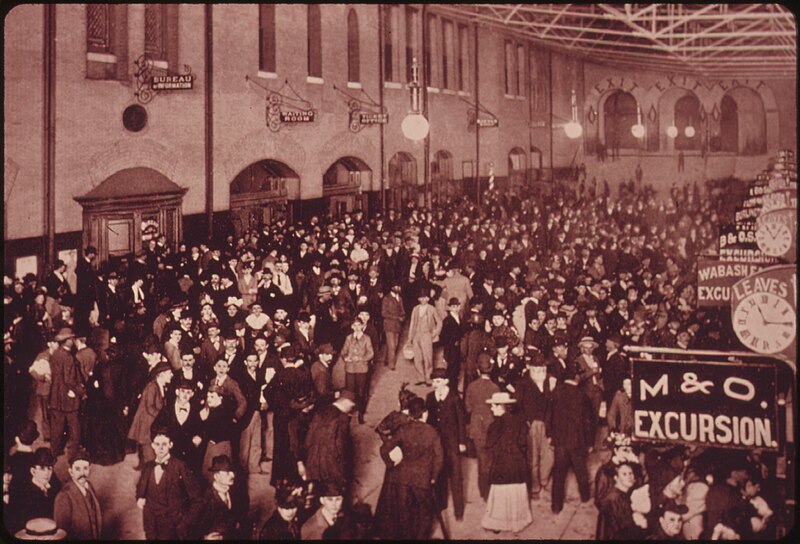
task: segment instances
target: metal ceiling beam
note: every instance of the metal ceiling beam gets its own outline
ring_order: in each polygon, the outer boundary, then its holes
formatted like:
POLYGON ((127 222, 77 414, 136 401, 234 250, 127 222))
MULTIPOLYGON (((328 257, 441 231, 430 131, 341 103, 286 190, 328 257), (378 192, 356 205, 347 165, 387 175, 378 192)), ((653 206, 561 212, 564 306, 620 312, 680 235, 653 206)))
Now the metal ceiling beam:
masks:
POLYGON ((705 7, 663 28, 657 30, 654 35, 659 38, 671 30, 683 25, 692 20, 701 18, 699 17, 711 10, 719 8, 717 4, 710 4, 705 7))
POLYGON ((510 12, 504 21, 506 24, 510 21, 520 8, 522 6, 521 4, 517 4, 510 12))
POLYGON ((566 4, 564 8, 559 12, 559 14, 554 17, 547 27, 546 26, 540 35, 542 37, 546 36, 548 32, 552 29, 555 24, 561 17, 573 4, 566 4))

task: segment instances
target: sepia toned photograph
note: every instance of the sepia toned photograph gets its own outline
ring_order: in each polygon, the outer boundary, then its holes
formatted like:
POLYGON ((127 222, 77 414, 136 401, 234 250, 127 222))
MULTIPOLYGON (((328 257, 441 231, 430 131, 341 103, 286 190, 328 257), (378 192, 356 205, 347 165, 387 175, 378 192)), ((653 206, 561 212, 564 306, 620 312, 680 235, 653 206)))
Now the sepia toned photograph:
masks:
POLYGON ((97 541, 526 540, 671 541, 712 540, 792 541, 795 532, 797 397, 797 21, 790 4, 572 4, 62 4, 4 3, 3 7, 4 227, 3 511, 0 539, 97 541))

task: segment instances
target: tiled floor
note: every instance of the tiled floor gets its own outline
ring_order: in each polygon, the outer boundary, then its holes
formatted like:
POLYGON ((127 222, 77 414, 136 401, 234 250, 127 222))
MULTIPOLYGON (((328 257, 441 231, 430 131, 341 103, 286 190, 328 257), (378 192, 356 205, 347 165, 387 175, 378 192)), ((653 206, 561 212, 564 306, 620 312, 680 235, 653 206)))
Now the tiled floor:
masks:
MULTIPOLYGON (((483 529, 480 525, 485 506, 477 491, 477 460, 464 458, 464 468, 467 503, 463 522, 455 522, 451 506, 443 514, 452 539, 556 539, 589 540, 594 538, 597 512, 592 501, 581 505, 574 475, 570 474, 567 480, 566 500, 563 510, 556 516, 550 511, 550 495, 544 492, 540 500, 531 502, 533 522, 519 534, 507 533, 494 534, 483 529)), ((397 406, 397 394, 403 381, 414 383, 419 379, 411 362, 400 359, 396 371, 389 371, 383 366, 376 368, 365 424, 360 425, 353 419, 352 430, 357 458, 353 496, 375 508, 383 479, 385 466, 378 453, 380 440, 374 429, 381 419, 397 406)), ((90 477, 104 508, 104 524, 108 535, 123 539, 144 539, 141 510, 136 509, 134 491, 140 473, 133 470, 137 457, 131 453, 119 464, 107 467, 94 465, 90 477)), ((273 502, 274 490, 269 484, 269 474, 253 474, 249 478, 252 521, 260 527, 274 510, 273 502)), ((64 481, 67 477, 65 457, 61 456, 56 466, 56 474, 64 481)), ((592 454, 590 458, 590 472, 592 476, 601 462, 600 454, 592 454)), ((423 396, 429 389, 424 386, 411 385, 410 389, 423 396)), ((441 538, 442 534, 438 524, 431 538, 441 538)))

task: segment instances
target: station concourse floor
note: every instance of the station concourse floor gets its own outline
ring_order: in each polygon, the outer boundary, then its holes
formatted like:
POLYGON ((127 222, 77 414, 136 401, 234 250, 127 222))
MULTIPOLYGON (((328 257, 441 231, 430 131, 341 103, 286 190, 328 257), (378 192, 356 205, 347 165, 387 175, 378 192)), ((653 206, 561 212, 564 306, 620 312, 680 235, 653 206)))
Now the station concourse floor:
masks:
MULTIPOLYGON (((533 522, 516 536, 511 532, 493 533, 482 528, 481 523, 486 504, 480 497, 477 485, 477 460, 464 457, 463 463, 466 504, 464 519, 456 523, 452 510, 452 499, 443 514, 451 539, 501 539, 538 540, 543 539, 594 540, 597 512, 593 499, 581 504, 574 475, 571 471, 567 476, 565 505, 558 515, 551 513, 549 492, 543 491, 539 500, 530 502, 533 522)), ((421 380, 412 363, 399 355, 396 370, 392 371, 381 365, 376 366, 372 379, 370 400, 363 426, 353 417, 351 426, 356 455, 354 491, 355 499, 370 504, 374 513, 383 480, 385 466, 379 454, 380 439, 374 429, 384 416, 397 407, 399 390, 402 382, 410 382, 409 389, 422 396, 432 389, 428 387, 412 385, 421 380)), ((135 505, 135 486, 141 473, 132 469, 137 463, 136 454, 128 454, 122 462, 109 466, 93 465, 89 477, 103 505, 104 533, 122 540, 141 540, 145 538, 141 511, 135 505)), ((270 474, 249 474, 248 481, 251 505, 251 520, 260 528, 274 510, 274 489, 269 485, 270 474)), ((590 483, 598 467, 610 457, 610 451, 597 451, 589 456, 590 483)), ((63 454, 57 461, 55 468, 56 475, 64 482, 68 479, 66 458, 63 454)), ((431 539, 442 539, 442 533, 437 521, 431 539)), ((443 364, 439 355, 435 364, 443 364)))

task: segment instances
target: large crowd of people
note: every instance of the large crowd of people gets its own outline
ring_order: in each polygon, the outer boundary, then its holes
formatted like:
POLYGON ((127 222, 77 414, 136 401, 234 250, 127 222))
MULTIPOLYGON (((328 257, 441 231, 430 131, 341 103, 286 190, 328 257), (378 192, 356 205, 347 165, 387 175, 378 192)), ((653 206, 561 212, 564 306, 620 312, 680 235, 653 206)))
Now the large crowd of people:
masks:
POLYGON ((103 523, 103 507, 87 478, 93 464, 114 465, 134 450, 139 458, 139 483, 130 491, 142 513, 146 539, 426 539, 451 499, 457 524, 465 515, 464 457, 477 457, 479 492, 487 507, 481 522, 489 538, 502 531, 520 532, 533 521, 529 501, 548 500, 554 514, 564 508, 566 475, 574 471, 582 501, 597 504, 597 539, 745 539, 772 534, 777 485, 773 458, 757 450, 742 452, 630 442, 633 426, 629 363, 623 345, 726 349, 735 345, 728 317, 714 309, 698 309, 696 302, 696 255, 716 249, 720 201, 706 198, 704 186, 675 187, 660 198, 638 175, 612 196, 607 183, 558 184, 551 193, 518 196, 495 190, 483 194, 480 205, 461 197, 427 210, 410 207, 366 218, 362 212, 292 223, 283 220, 222 240, 180 243, 174 252, 161 236, 127 259, 97 267, 97 249, 87 246, 78 259, 74 293, 61 260, 46 277, 6 278, 4 297, 4 409, 5 471, 4 520, 9 532, 30 535, 43 530, 77 539, 117 538, 103 523), (376 365, 393 371, 411 359, 424 397, 402 388, 398 407, 377 426, 386 473, 375 513, 353 502, 354 447, 350 426, 364 424, 376 365), (248 474, 266 472, 275 490, 275 512, 262 527, 249 524, 248 474), (601 450, 611 455, 590 483, 587 455, 601 450), (56 458, 66 455, 69 480, 52 477, 56 458), (40 436, 50 447, 31 447, 40 436), (42 530, 40 517, 56 521, 42 530))

